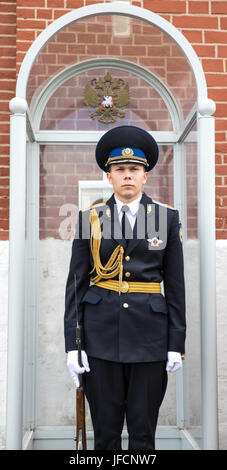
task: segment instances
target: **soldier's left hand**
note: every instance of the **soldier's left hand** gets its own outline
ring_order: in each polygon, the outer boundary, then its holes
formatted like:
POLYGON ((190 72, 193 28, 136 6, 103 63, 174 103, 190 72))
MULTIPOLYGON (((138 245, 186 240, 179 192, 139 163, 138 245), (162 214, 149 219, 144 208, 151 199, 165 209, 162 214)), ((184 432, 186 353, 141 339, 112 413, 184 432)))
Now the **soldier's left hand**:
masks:
POLYGON ((78 362, 78 352, 77 350, 73 350, 68 352, 67 357, 67 366, 74 382, 77 388, 80 386, 78 375, 79 374, 83 374, 85 371, 89 373, 90 369, 86 352, 83 349, 81 352, 81 356, 82 366, 81 368, 78 362))
POLYGON ((175 352, 170 352, 172 351, 168 352, 168 358, 167 362, 166 367, 167 372, 174 372, 180 368, 182 367, 182 362, 181 353, 175 352))

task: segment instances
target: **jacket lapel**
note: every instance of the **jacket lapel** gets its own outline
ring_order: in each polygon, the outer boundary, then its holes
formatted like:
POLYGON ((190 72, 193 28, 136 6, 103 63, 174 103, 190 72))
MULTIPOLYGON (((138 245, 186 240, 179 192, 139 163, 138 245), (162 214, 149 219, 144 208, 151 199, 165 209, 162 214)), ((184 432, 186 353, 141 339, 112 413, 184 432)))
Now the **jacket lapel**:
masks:
POLYGON ((105 227, 104 230, 104 238, 105 234, 115 240, 117 244, 123 246, 126 255, 132 252, 138 245, 141 242, 148 237, 147 232, 147 219, 151 215, 152 205, 152 199, 146 195, 147 194, 143 192, 139 207, 139 209, 133 232, 133 239, 126 241, 122 235, 122 231, 118 216, 117 205, 115 201, 114 194, 111 197, 106 203, 106 206, 103 214, 105 227))
POLYGON ((128 241, 128 244, 126 250, 126 255, 131 253, 138 245, 140 242, 147 238, 147 218, 151 213, 152 203, 152 199, 148 197, 144 192, 141 199, 137 216, 133 232, 133 239, 128 241))
POLYGON ((127 243, 125 239, 124 239, 122 235, 122 231, 118 216, 117 205, 113 194, 110 199, 106 202, 106 209, 103 216, 104 218, 104 238, 105 236, 105 232, 107 236, 110 235, 116 242, 116 243, 121 245, 125 249, 127 245, 127 243))

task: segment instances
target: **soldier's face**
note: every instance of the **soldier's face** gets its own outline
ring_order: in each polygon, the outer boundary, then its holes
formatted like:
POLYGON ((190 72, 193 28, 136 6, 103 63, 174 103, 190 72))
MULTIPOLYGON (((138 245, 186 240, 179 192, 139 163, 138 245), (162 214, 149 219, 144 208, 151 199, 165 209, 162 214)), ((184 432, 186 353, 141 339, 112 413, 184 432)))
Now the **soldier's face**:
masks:
POLYGON ((143 186, 146 182, 148 177, 148 173, 144 171, 144 167, 142 164, 122 163, 117 164, 115 163, 110 165, 110 172, 106 174, 108 181, 113 185, 113 189, 115 194, 121 201, 125 202, 129 202, 137 198, 142 193, 143 186))

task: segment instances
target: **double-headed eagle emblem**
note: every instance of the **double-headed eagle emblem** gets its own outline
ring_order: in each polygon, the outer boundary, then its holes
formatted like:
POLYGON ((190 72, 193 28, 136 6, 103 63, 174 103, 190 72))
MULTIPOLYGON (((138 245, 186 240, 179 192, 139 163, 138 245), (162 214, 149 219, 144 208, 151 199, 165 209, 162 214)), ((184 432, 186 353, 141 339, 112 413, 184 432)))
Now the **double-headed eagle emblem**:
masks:
POLYGON ((112 78, 108 71, 103 80, 101 78, 97 79, 96 78, 92 79, 90 83, 87 83, 85 90, 85 96, 84 103, 89 107, 89 114, 92 119, 98 117, 98 121, 107 124, 115 122, 117 117, 121 118, 125 117, 125 109, 122 109, 129 103, 129 86, 127 82, 126 85, 123 79, 112 79, 112 78))

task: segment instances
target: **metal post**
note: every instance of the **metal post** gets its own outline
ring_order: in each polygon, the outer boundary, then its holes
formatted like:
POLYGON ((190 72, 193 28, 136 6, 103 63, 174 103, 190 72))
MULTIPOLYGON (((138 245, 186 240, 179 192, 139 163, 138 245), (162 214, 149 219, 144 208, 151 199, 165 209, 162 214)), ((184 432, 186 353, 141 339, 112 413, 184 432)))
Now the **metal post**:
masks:
POLYGON ((199 105, 198 128, 198 193, 200 256, 200 291, 201 313, 201 359, 202 381, 202 418, 203 440, 203 449, 207 449, 214 450, 218 448, 218 418, 217 395, 217 354, 216 323, 216 275, 215 252, 216 248, 215 241, 215 130, 214 119, 211 115, 215 110, 215 104, 210 100, 203 100, 199 105))
POLYGON ((24 342, 24 288, 25 232, 25 211, 26 189, 26 116, 27 104, 25 100, 20 98, 14 98, 10 103, 10 110, 13 113, 10 118, 10 226, 9 249, 9 274, 8 329, 8 347, 7 382, 6 437, 6 448, 10 450, 17 450, 22 448, 23 401, 23 364, 24 342))
MULTIPOLYGON (((175 144, 174 149, 174 206, 179 210, 180 220, 181 218, 184 233, 187 233, 187 220, 186 213, 187 215, 186 192, 186 153, 184 144, 180 143, 175 144)), ((185 426, 184 397, 185 393, 184 382, 184 367, 176 373, 176 417, 177 427, 184 428, 185 426)), ((182 242, 184 243, 184 237, 182 242)))

